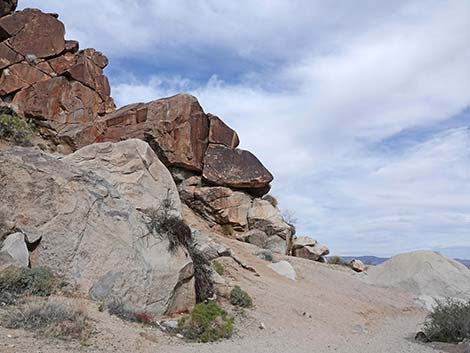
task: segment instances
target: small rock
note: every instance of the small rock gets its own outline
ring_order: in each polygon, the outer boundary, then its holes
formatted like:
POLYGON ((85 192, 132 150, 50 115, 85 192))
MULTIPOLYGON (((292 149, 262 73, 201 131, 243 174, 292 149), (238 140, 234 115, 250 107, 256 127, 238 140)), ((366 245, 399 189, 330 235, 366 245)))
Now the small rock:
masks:
POLYGON ((181 339, 185 338, 184 337, 184 336, 180 334, 176 334, 176 338, 177 337, 181 339))
POLYGON ((263 330, 266 328, 264 324, 264 323, 261 322, 259 326, 260 329, 263 330))

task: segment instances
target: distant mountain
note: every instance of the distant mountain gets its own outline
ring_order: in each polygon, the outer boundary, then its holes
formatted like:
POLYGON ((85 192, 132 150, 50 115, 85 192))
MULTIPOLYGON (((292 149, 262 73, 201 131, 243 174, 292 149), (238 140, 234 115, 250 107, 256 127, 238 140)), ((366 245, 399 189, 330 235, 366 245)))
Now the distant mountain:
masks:
POLYGON ((470 260, 456 259, 456 261, 458 261, 465 265, 466 266, 470 268, 470 260))
MULTIPOLYGON (((345 261, 349 262, 353 259, 357 259, 361 260, 364 264, 379 265, 388 260, 389 258, 378 257, 374 256, 356 256, 358 257, 350 256, 341 256, 341 258, 345 261)), ((470 268, 470 260, 458 259, 454 259, 457 261, 461 263, 470 268)))
POLYGON ((348 262, 354 259, 356 259, 360 260, 365 264, 378 265, 388 260, 390 258, 385 258, 373 256, 359 256, 355 257, 353 256, 341 256, 341 257, 343 260, 348 262))

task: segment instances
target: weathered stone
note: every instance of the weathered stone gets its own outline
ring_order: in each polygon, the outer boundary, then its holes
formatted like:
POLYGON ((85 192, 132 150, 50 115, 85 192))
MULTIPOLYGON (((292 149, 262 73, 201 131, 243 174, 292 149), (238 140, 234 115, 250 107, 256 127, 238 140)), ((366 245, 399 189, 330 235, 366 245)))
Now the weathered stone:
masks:
POLYGON ((196 183, 199 177, 192 177, 182 183, 179 187, 181 197, 183 201, 199 214, 207 220, 221 225, 230 224, 235 228, 242 231, 246 229, 248 223, 247 218, 249 208, 250 209, 252 200, 250 196, 242 192, 237 192, 225 187, 202 187, 198 185, 189 185, 196 183))
POLYGON ((38 82, 46 80, 50 78, 50 77, 40 70, 33 66, 27 63, 19 63, 11 66, 3 70, 0 79, 0 95, 6 95, 12 93, 21 89, 26 88, 38 82))
POLYGON ((5 42, 1 43, 0 44, 0 70, 17 63, 23 61, 24 57, 11 49, 5 42))
POLYGON ((229 127, 218 117, 209 113, 208 116, 210 124, 209 135, 209 143, 222 144, 228 147, 232 148, 236 148, 239 144, 239 139, 237 134, 234 130, 229 127))
POLYGON ((0 41, 9 38, 8 43, 14 50, 24 56, 29 55, 34 55, 38 58, 45 58, 60 54, 65 50, 65 42, 64 38, 65 32, 64 25, 55 18, 36 9, 25 9, 25 10, 0 18, 0 41))
POLYGON ((91 89, 76 81, 70 81, 63 77, 56 77, 49 80, 40 82, 16 94, 13 102, 26 117, 35 119, 42 126, 49 131, 47 133, 60 141, 62 139, 74 149, 93 143, 98 135, 97 129, 93 124, 96 116, 104 111, 104 103, 98 94, 91 89))
POLYGON ((77 57, 75 54, 71 53, 65 53, 65 54, 49 60, 47 62, 55 72, 56 74, 60 75, 62 74, 71 68, 75 65, 77 61, 77 57))
POLYGON ((366 268, 364 263, 361 260, 357 259, 352 259, 350 263, 352 269, 357 272, 361 272, 365 271, 366 268))
POLYGON ((255 199, 251 208, 248 214, 248 219, 249 229, 258 229, 263 231, 268 235, 270 243, 272 244, 269 248, 274 251, 278 252, 282 249, 281 253, 289 253, 292 242, 292 238, 294 234, 293 228, 285 222, 279 210, 266 200, 259 199, 255 199), (280 239, 270 238, 274 236, 280 239))
MULTIPOLYGON (((119 191, 126 182, 131 182, 125 174, 131 168, 123 167, 123 171, 116 170, 110 182, 86 166, 77 166, 78 162, 67 159, 60 159, 33 149, 16 148, 0 154, 0 187, 2 194, 0 213, 27 233, 40 233, 41 239, 31 258, 31 266, 46 266, 75 286, 81 294, 89 294, 92 298, 106 303, 118 299, 130 310, 146 312, 156 316, 161 316, 190 309, 195 301, 195 297, 192 260, 186 250, 180 246, 172 253, 168 252, 169 240, 163 235, 153 237, 149 232, 145 217, 135 208, 133 199, 127 200, 129 190, 138 188, 127 188, 123 194, 119 191), (123 182, 117 182, 122 171, 123 182)), ((135 165, 135 174, 142 167, 141 174, 149 175, 143 163, 135 165)), ((109 166, 103 157, 103 166, 97 169, 98 173, 107 171, 109 166)), ((155 208, 161 207, 160 198, 154 198, 155 208)), ((155 188, 160 187, 155 179, 155 188)), ((89 160, 86 164, 96 165, 89 160)), ((171 184, 171 178, 165 182, 171 184)))
POLYGON ((307 259, 314 261, 318 261, 323 262, 323 256, 329 255, 329 249, 325 246, 318 243, 312 246, 305 246, 294 243, 292 251, 293 256, 299 257, 307 259))
POLYGON ((162 164, 148 144, 141 140, 131 139, 117 144, 111 143, 100 143, 87 146, 66 157, 66 161, 91 170, 111 183, 118 192, 138 210, 147 210, 154 209, 157 204, 162 204, 165 200, 172 209, 173 214, 178 216, 181 212, 181 204, 177 189, 167 168, 162 164))
POLYGON ((67 52, 74 53, 78 52, 79 48, 79 42, 75 40, 66 40, 65 43, 65 51, 67 52))
POLYGON ((234 149, 221 145, 210 144, 207 149, 204 159, 204 163, 203 176, 205 180, 216 185, 227 186, 235 188, 240 188, 253 189, 266 187, 273 179, 271 174, 251 152, 238 149, 234 149))
MULTIPOLYGON (((90 60, 97 66, 101 69, 103 69, 108 65, 109 61, 107 57, 100 52, 92 48, 88 48, 83 50, 80 54, 84 56, 90 60)), ((78 43, 77 45, 77 50, 78 48, 78 43)))
POLYGON ((296 279, 296 272, 295 270, 289 262, 284 260, 276 263, 273 263, 269 265, 268 266, 277 273, 291 280, 295 281, 296 279))
POLYGON ((0 17, 2 17, 11 13, 16 10, 17 4, 17 0, 0 0, 0 17))
POLYGON ((261 248, 266 248, 268 240, 268 237, 265 232, 262 231, 257 229, 252 229, 247 232, 242 236, 244 241, 251 244, 255 245, 261 248))
POLYGON ((11 234, 4 240, 3 245, 0 250, 0 253, 8 256, 0 256, 0 268, 6 265, 13 265, 23 267, 28 267, 29 263, 29 254, 27 246, 25 240, 24 234, 17 232, 18 233, 11 234), (6 263, 2 263, 2 259, 10 258, 14 261, 6 261, 6 263))
POLYGON ((315 240, 309 237, 303 236, 298 236, 300 237, 296 237, 293 243, 293 246, 294 248, 306 246, 315 246, 318 242, 315 240))
MULTIPOLYGON (((78 56, 76 63, 66 70, 66 75, 72 79, 80 82, 98 93, 104 101, 110 94, 110 88, 108 80, 106 76, 105 77, 102 70, 92 59, 93 55, 86 55, 85 52, 81 52, 78 56)), ((95 55, 99 58, 106 58, 102 55, 95 55)))

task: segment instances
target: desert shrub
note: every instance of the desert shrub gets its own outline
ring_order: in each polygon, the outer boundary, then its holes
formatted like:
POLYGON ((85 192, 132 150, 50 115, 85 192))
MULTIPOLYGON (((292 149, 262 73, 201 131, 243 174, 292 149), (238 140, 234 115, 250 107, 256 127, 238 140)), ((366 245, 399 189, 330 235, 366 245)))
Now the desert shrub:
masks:
POLYGON ((25 145, 29 143, 31 138, 32 131, 30 125, 26 121, 22 119, 11 110, 7 108, 3 107, 0 110, 0 138, 7 140, 12 141, 16 144, 21 145, 25 145))
POLYGON ((233 225, 229 224, 225 224, 221 226, 222 233, 226 236, 231 237, 235 234, 235 229, 234 231, 233 225))
POLYGON ((58 281, 48 269, 40 267, 36 268, 20 268, 10 267, 0 272, 0 302, 9 305, 14 304, 20 296, 28 295, 43 296, 43 297, 51 295, 58 286, 58 281))
POLYGON ((230 303, 233 305, 238 306, 243 308, 247 308, 252 307, 253 303, 252 299, 246 291, 242 290, 239 286, 235 286, 232 290, 230 294, 230 303))
POLYGON ((268 201, 272 206, 277 207, 278 205, 278 200, 273 196, 269 194, 267 195, 266 195, 261 199, 268 201))
POLYGON ((26 303, 10 312, 4 322, 4 326, 11 329, 23 329, 33 331, 37 331, 42 334, 53 337, 65 339, 72 339, 85 340, 92 334, 92 328, 86 315, 83 311, 70 304, 53 300, 26 303))
POLYGON ((328 264, 338 265, 345 266, 349 267, 350 266, 349 262, 345 261, 339 256, 332 256, 328 258, 328 264))
POLYGON ((459 342, 470 338, 470 301, 464 302, 453 299, 446 299, 448 300, 438 302, 426 319, 424 326, 424 332, 428 339, 432 341, 447 342, 459 342))
POLYGON ((201 303, 196 305, 189 316, 181 318, 178 322, 178 326, 177 331, 187 339, 193 341, 204 342, 211 342, 226 338, 230 338, 233 332, 234 319, 227 314, 221 307, 214 302, 209 302, 207 303, 201 303))
POLYGON ((217 261, 214 261, 213 264, 215 270, 219 275, 223 276, 225 272, 225 270, 224 265, 217 261))
POLYGON ((122 301, 118 300, 114 300, 107 304, 108 314, 116 316, 125 321, 143 323, 143 324, 152 325, 154 322, 154 318, 151 314, 144 312, 139 312, 133 311, 128 309, 122 301))
POLYGON ((187 248, 191 238, 191 230, 182 219, 174 215, 175 208, 169 195, 169 189, 168 194, 159 207, 151 209, 147 212, 148 219, 147 226, 150 234, 159 238, 167 238, 169 242, 168 249, 171 252, 175 252, 180 246, 186 248, 187 248))

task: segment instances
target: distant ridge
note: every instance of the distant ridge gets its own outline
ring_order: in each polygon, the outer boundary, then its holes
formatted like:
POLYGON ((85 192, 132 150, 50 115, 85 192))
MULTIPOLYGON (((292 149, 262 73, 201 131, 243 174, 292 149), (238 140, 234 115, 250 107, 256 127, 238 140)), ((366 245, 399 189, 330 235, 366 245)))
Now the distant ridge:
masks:
MULTIPOLYGON (((375 265, 379 265, 388 260, 390 258, 371 256, 341 256, 342 259, 348 262, 352 260, 353 259, 358 259, 362 261, 363 263, 368 264, 375 265)), ((470 260, 460 259, 454 259, 457 261, 461 263, 470 268, 470 260)))

